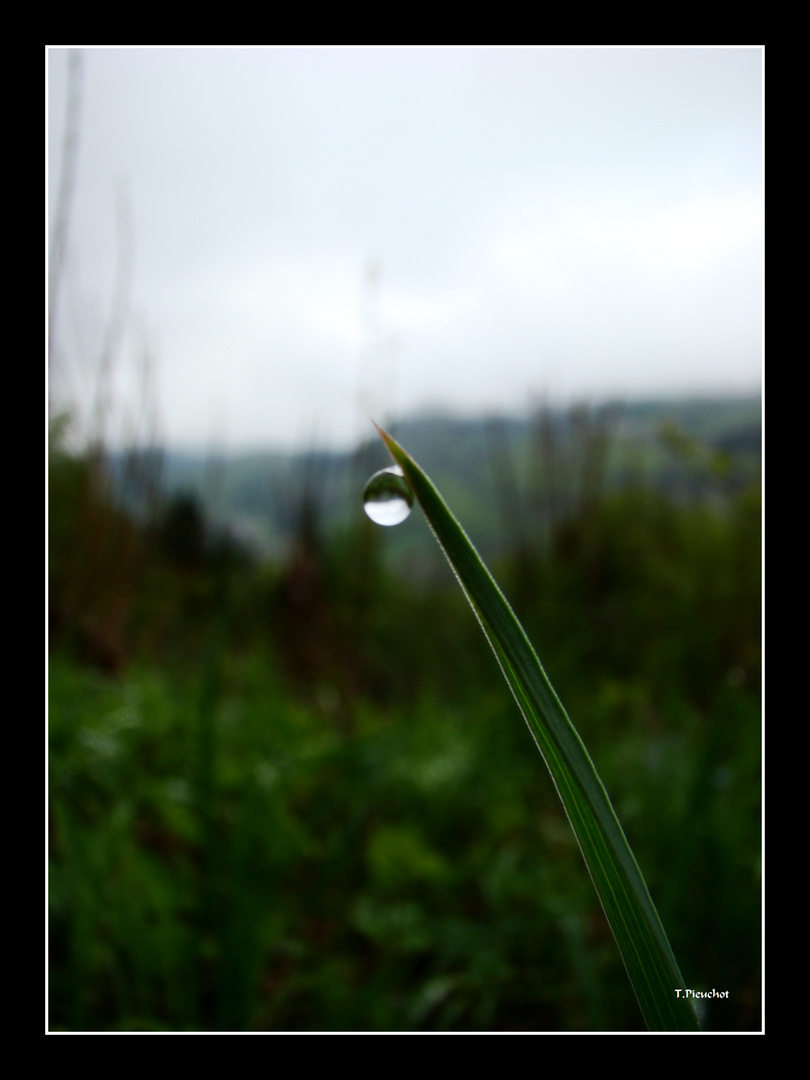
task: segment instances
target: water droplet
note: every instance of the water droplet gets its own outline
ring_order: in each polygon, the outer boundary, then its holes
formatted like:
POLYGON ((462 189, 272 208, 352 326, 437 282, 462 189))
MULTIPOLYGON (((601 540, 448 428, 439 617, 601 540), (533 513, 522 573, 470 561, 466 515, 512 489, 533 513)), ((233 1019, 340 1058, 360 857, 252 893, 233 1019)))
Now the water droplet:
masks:
POLYGON ((391 526, 399 524, 409 516, 413 503, 413 492, 404 477, 402 469, 398 466, 393 466, 375 473, 370 479, 365 487, 363 499, 365 512, 370 519, 378 525, 391 526))

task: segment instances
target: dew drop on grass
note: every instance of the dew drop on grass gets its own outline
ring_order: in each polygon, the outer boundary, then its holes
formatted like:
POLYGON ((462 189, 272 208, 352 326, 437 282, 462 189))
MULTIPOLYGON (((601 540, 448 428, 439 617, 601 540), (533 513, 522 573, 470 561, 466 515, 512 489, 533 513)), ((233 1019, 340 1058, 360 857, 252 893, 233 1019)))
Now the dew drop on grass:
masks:
POLYGON ((413 503, 413 494, 400 467, 395 465, 375 473, 366 484, 363 497, 364 509, 368 517, 378 525, 391 526, 399 524, 409 516, 413 503))

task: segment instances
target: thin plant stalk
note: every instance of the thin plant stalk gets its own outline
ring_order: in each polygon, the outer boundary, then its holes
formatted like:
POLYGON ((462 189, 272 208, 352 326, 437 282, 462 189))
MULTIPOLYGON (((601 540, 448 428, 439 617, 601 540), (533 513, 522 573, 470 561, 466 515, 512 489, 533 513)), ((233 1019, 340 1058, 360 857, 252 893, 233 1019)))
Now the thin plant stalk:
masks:
POLYGON ((647 1027, 653 1031, 699 1031, 699 1026, 691 1002, 687 999, 686 986, 642 874, 590 756, 551 685, 542 666, 518 619, 462 528, 427 475, 391 436, 376 425, 377 431, 406 478, 479 621, 550 772, 618 946, 647 1027))

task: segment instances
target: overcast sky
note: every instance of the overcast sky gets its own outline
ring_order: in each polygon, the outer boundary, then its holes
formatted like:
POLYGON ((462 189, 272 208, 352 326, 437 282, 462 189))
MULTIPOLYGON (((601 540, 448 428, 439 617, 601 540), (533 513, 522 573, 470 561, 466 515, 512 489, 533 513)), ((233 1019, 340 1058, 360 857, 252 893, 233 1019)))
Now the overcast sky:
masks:
MULTIPOLYGON (((762 49, 656 49, 275 49, 83 49, 77 166, 63 273, 58 283, 52 398, 70 401, 85 419, 105 382, 97 373, 121 255, 132 272, 121 343, 113 349, 105 435, 114 442, 159 420, 160 437, 174 447, 285 448, 316 443, 345 446, 370 434, 368 413, 384 422, 428 407, 460 413, 525 410, 542 398, 557 402, 760 390, 762 367, 763 181, 762 141, 762 49), (128 207, 133 257, 128 244, 117 202, 128 207)), ((68 50, 54 48, 47 55, 49 230, 57 203, 67 102, 68 50)))

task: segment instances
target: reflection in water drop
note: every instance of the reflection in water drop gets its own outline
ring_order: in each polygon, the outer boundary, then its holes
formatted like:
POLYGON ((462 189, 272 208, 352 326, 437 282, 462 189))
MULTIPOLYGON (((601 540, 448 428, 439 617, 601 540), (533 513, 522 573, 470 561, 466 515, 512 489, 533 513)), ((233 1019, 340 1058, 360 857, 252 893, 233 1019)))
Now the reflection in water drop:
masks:
POLYGON ((374 474, 366 485, 363 498, 365 511, 368 517, 378 525, 391 526, 399 524, 409 516, 413 503, 413 494, 399 466, 392 466, 374 474))

